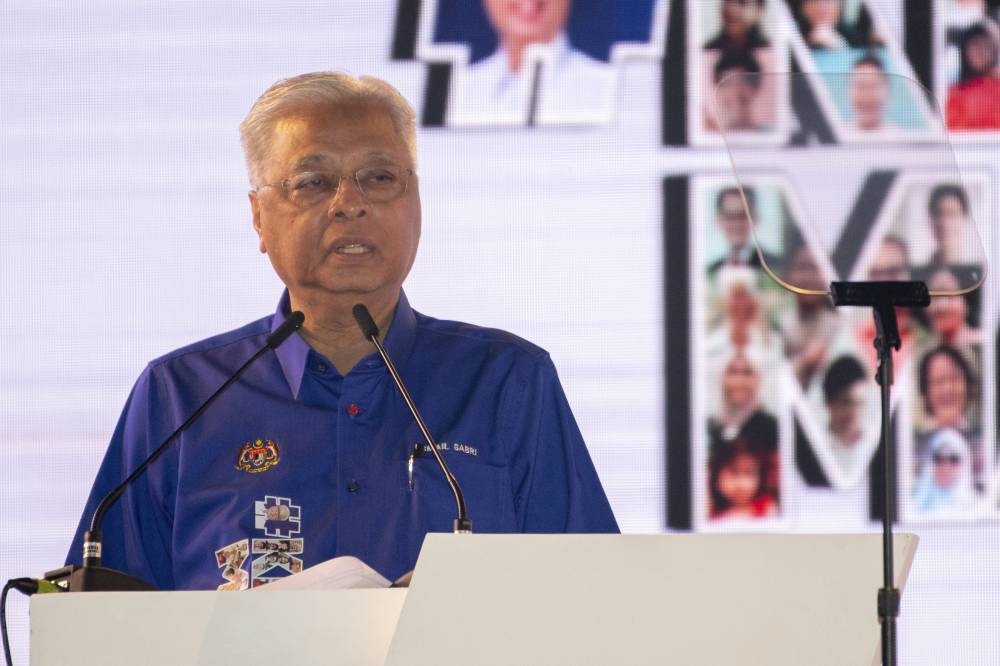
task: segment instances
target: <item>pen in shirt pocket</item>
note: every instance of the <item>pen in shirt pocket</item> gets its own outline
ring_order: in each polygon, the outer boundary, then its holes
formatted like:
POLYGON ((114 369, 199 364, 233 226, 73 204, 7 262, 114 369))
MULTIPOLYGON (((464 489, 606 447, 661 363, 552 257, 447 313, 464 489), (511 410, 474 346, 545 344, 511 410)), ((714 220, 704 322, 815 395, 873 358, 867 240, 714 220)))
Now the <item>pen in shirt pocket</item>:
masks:
POLYGON ((414 488, 414 476, 415 460, 423 456, 424 452, 423 446, 418 443, 412 446, 412 448, 407 459, 407 468, 408 488, 411 493, 414 488))

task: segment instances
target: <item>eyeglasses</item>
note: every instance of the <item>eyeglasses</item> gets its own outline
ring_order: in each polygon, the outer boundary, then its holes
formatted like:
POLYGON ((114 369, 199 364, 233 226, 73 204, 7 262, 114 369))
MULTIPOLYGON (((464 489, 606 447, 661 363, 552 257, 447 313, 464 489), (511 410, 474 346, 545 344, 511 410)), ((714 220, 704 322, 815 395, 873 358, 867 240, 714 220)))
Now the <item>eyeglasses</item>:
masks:
POLYGON ((939 464, 948 463, 952 465, 959 465, 961 462, 961 457, 957 454, 943 455, 945 454, 936 454, 932 457, 934 464, 939 464))
MULTIPOLYGON (((268 187, 280 187, 289 201, 300 208, 307 208, 328 200, 339 192, 344 178, 337 174, 328 172, 304 171, 292 175, 279 182, 261 185, 258 190, 268 187)), ((362 195, 371 203, 385 203, 393 200, 406 193, 409 176, 414 173, 413 169, 388 164, 376 166, 363 167, 354 172, 353 179, 362 195)))

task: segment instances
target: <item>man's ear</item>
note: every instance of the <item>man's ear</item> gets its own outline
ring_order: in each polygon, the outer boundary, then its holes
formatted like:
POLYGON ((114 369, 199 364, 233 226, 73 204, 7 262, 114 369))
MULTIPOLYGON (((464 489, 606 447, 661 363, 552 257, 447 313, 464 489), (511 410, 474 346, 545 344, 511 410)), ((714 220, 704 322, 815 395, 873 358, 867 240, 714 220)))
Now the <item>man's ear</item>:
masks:
POLYGON ((258 236, 259 240, 259 248, 261 253, 266 253, 266 248, 262 233, 260 206, 257 191, 249 191, 248 196, 251 205, 252 217, 252 225, 258 236))

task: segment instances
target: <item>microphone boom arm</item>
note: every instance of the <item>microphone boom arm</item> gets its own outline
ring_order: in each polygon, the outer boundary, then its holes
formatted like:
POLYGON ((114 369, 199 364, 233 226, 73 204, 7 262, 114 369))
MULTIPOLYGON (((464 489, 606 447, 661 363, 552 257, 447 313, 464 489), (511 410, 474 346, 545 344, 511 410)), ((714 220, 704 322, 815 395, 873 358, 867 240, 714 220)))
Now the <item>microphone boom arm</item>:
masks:
POLYGON ((235 382, 239 379, 250 366, 267 351, 277 349, 290 335, 301 327, 305 317, 300 311, 292 312, 278 328, 267 337, 266 344, 253 355, 186 420, 124 480, 103 498, 93 513, 89 530, 84 533, 83 546, 83 569, 96 569, 101 567, 102 545, 101 524, 106 513, 122 495, 127 488, 167 451, 180 434, 196 421, 213 402, 235 382))
POLYGON ((353 314, 366 338, 372 342, 387 368, 395 384, 400 391, 423 436, 430 447, 431 452, 443 472, 455 498, 458 514, 454 522, 454 533, 472 533, 472 524, 468 517, 465 499, 456 478, 447 465, 437 447, 436 442, 430 433, 416 407, 393 363, 379 339, 379 331, 366 307, 362 304, 354 305, 353 314))

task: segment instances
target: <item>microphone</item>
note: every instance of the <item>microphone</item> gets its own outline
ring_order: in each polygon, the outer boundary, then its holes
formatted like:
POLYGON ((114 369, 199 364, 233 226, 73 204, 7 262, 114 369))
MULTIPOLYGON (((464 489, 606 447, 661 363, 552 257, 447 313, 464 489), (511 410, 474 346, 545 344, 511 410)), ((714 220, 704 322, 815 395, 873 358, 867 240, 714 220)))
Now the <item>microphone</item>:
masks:
POLYGON ((437 447, 436 442, 429 432, 424 422, 395 367, 379 339, 379 330, 365 305, 359 303, 354 306, 352 312, 365 338, 372 342, 387 368, 393 380, 403 397, 420 430, 428 444, 455 497, 457 508, 457 517, 454 522, 454 533, 472 533, 472 524, 468 517, 464 496, 456 478, 448 467, 437 447))
POLYGON ((252 356, 183 423, 124 480, 102 499, 93 514, 89 530, 84 533, 83 546, 83 566, 70 571, 69 591, 107 591, 154 590, 148 583, 124 573, 101 566, 102 546, 101 524, 106 513, 117 501, 129 486, 163 455, 179 436, 198 419, 215 400, 243 375, 250 366, 267 351, 277 349, 290 335, 301 327, 305 316, 299 311, 295 311, 272 333, 267 337, 265 345, 252 356))

